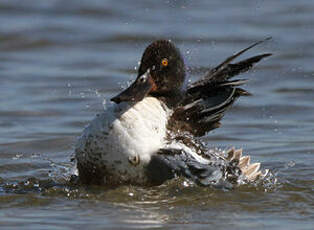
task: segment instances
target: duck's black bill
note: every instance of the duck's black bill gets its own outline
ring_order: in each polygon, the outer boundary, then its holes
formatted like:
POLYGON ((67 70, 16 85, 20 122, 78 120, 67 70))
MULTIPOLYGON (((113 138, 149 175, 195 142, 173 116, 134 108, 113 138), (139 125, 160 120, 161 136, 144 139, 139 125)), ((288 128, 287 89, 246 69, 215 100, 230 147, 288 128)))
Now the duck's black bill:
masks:
POLYGON ((128 102, 137 102, 142 100, 146 95, 152 91, 156 90, 156 85, 150 74, 148 69, 148 71, 147 72, 140 76, 125 90, 110 100, 118 104, 123 101, 128 102))

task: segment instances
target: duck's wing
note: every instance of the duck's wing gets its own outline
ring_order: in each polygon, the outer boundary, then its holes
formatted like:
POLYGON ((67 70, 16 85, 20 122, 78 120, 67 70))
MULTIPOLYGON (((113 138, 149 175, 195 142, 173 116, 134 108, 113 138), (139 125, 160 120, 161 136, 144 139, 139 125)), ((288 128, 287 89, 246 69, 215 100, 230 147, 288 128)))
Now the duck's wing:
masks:
POLYGON ((165 181, 180 176, 187 178, 191 180, 197 184, 203 186, 209 186, 225 188, 232 188, 233 186, 231 183, 223 179, 225 178, 226 166, 223 162, 214 164, 202 163, 198 161, 185 151, 181 149, 173 149, 160 149, 157 154, 153 155, 150 162, 147 167, 147 174, 150 181, 153 185, 157 185, 161 184, 165 181))
POLYGON ((212 161, 201 162, 182 149, 175 149, 169 148, 167 149, 160 149, 157 153, 153 155, 150 162, 147 167, 147 175, 153 185, 157 185, 161 184, 165 181, 173 178, 177 176, 182 176, 191 180, 197 184, 203 186, 210 186, 218 188, 225 188, 229 189, 240 184, 252 182, 256 181, 257 179, 264 178, 268 173, 268 169, 263 172, 260 169, 260 163, 256 163, 250 164, 250 156, 242 156, 242 150, 240 149, 236 150, 233 148, 225 152, 217 152, 218 157, 212 161))
POLYGON ((248 81, 245 79, 229 80, 236 75, 247 71, 252 68, 254 64, 258 62, 262 59, 271 55, 270 53, 260 54, 233 64, 231 64, 232 61, 243 53, 270 38, 265 39, 265 40, 257 42, 226 59, 226 60, 216 67, 208 72, 202 79, 188 86, 182 101, 174 111, 168 125, 175 130, 186 131, 197 136, 202 136, 207 132, 220 126, 219 120, 223 117, 224 113, 234 102, 239 96, 244 96, 251 95, 245 90, 238 87, 248 81))

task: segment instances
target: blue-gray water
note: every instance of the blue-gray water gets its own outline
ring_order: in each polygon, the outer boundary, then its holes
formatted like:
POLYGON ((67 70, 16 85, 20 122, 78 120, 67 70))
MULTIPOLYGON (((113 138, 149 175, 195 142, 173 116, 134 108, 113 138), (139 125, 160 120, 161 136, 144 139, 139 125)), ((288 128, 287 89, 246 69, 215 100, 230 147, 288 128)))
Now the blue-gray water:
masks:
POLYGON ((170 229, 313 229, 314 223, 314 58, 314 2, 306 0, 294 1, 247 0, 233 1, 150 1, 48 0, 0 0, 0 229, 127 229, 151 228, 170 229), (147 188, 124 186, 109 190, 103 187, 76 187, 64 185, 73 168, 70 158, 76 138, 85 126, 102 108, 102 100, 117 93, 125 82, 135 77, 137 64, 145 47, 152 41, 158 38, 172 39, 184 53, 187 66, 201 69, 218 64, 229 55, 267 36, 273 36, 272 40, 252 50, 244 57, 264 52, 273 52, 273 56, 261 62, 255 70, 243 76, 252 80, 244 87, 255 95, 240 99, 224 118, 222 127, 210 133, 204 139, 209 145, 224 148, 233 146, 242 147, 255 161, 259 161, 276 175, 277 182, 272 181, 272 187, 262 186, 256 187, 244 186, 232 191, 220 191, 192 186, 186 188, 183 182, 171 182, 159 187, 147 188))

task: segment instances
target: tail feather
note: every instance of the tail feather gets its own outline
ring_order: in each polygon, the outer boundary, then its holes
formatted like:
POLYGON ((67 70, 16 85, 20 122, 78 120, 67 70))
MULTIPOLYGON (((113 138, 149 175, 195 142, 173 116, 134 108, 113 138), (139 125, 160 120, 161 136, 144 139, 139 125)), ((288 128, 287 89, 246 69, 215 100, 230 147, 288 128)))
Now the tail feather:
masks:
POLYGON ((240 159, 242 155, 243 150, 241 149, 236 149, 238 150, 234 151, 234 155, 232 161, 234 159, 240 161, 240 159))
POLYGON ((240 158, 239 167, 242 168, 246 168, 250 163, 250 156, 244 156, 240 158))
POLYGON ((231 161, 231 160, 233 157, 235 149, 233 146, 232 148, 231 148, 228 150, 226 152, 227 157, 225 158, 229 161, 231 161))
POLYGON ((245 176, 249 178, 253 176, 253 175, 257 173, 260 167, 260 163, 254 163, 252 164, 251 164, 245 168, 243 169, 241 169, 241 170, 245 176))
POLYGON ((250 164, 250 156, 242 156, 242 149, 240 149, 230 148, 230 149, 226 151, 226 157, 225 159, 230 162, 235 161, 233 160, 239 161, 237 165, 241 171, 245 178, 245 180, 252 182, 260 178, 264 178, 268 173, 269 170, 267 169, 263 171, 260 170, 261 163, 254 163, 250 164))

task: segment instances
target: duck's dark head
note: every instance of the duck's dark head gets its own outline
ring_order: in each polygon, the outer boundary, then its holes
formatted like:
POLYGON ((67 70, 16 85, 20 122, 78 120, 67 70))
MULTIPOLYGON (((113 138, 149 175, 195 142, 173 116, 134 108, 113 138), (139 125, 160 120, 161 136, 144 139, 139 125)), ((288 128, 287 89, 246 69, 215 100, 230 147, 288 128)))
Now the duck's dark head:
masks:
POLYGON ((118 95, 112 98, 111 101, 118 103, 125 101, 139 102, 146 96, 152 96, 170 98, 179 93, 184 82, 185 74, 185 69, 184 62, 179 50, 170 41, 164 40, 158 40, 149 45, 146 49, 142 57, 141 62, 136 80, 125 90, 118 95))

